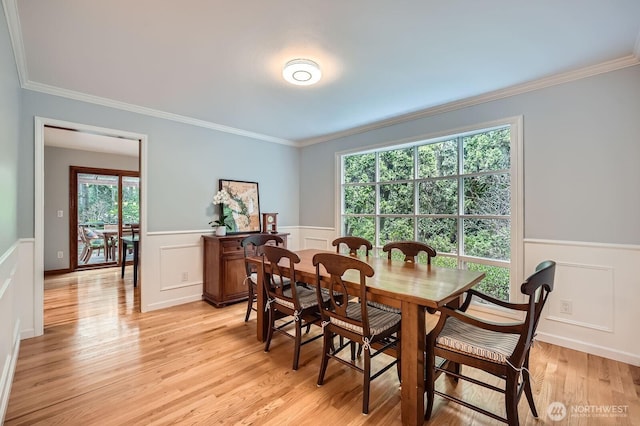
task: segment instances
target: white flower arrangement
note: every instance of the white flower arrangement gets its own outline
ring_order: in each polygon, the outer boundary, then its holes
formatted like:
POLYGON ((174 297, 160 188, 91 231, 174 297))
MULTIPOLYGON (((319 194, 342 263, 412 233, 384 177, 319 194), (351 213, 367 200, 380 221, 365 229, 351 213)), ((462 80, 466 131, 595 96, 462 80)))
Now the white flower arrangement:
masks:
MULTIPOLYGON (((217 205, 221 204, 223 205, 228 204, 231 200, 230 194, 224 189, 220 189, 216 194, 213 199, 212 204, 217 205)), ((214 227, 229 227, 225 222, 226 217, 224 215, 224 207, 221 207, 221 211, 219 219, 209 222, 210 225, 214 227)))
POLYGON ((225 189, 220 189, 216 194, 213 199, 213 203, 214 205, 221 204, 228 204, 231 199, 230 195, 229 194, 225 189))

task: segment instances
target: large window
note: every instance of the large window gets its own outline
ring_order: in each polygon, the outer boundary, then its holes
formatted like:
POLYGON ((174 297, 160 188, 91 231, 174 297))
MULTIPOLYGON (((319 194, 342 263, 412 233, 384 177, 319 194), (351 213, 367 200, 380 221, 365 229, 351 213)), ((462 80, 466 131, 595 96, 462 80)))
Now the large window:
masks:
POLYGON ((341 223, 342 235, 353 235, 370 239, 378 249, 391 240, 418 240, 432 245, 439 253, 432 263, 439 266, 485 271, 486 278, 478 285, 479 289, 504 300, 510 300, 510 283, 513 276, 512 257, 514 241, 513 219, 518 203, 513 202, 518 187, 512 184, 514 177, 514 145, 516 138, 511 124, 477 131, 376 150, 341 155, 341 223))

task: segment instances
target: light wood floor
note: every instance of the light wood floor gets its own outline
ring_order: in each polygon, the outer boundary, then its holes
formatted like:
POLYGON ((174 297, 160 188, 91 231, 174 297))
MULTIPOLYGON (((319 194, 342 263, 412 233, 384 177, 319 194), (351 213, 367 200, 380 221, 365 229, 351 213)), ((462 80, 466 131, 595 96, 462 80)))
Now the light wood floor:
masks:
MULTIPOLYGON (((316 387, 321 339, 303 347, 299 371, 291 371, 292 341, 277 335, 268 354, 255 338, 255 313, 249 323, 244 323, 244 302, 217 310, 203 301, 143 314, 136 311, 139 294, 133 290, 130 272, 122 281, 116 268, 48 277, 45 282, 45 332, 43 336, 22 341, 5 424, 110 425, 192 424, 352 425, 367 424, 392 425, 400 423, 400 392, 395 370, 388 371, 372 383, 370 415, 361 415, 361 374, 330 361, 324 387, 316 387)), ((523 396, 519 409, 522 424, 619 425, 640 424, 640 368, 543 343, 537 343, 532 352, 531 369, 535 381, 534 391, 540 419, 533 419, 523 396), (556 400, 570 406, 624 406, 627 412, 621 417, 567 417, 563 422, 553 423, 546 415, 547 406, 556 400)), ((431 425, 499 424, 484 416, 437 398, 431 425)), ((503 414, 502 398, 461 381, 455 388, 465 396, 503 414)), ((442 376, 436 385, 441 388, 454 388, 453 382, 442 376)))

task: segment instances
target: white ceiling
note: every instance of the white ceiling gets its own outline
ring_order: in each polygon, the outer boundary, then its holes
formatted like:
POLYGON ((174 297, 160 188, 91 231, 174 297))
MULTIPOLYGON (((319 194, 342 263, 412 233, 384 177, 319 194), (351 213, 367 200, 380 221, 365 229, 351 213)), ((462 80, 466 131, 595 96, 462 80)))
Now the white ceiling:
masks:
POLYGON ((23 87, 94 102, 281 143, 302 144, 326 140, 418 114, 435 107, 613 61, 627 66, 640 63, 640 0, 314 0, 257 0, 235 1, 213 0, 120 0, 98 1, 74 0, 4 0, 23 87), (281 78, 282 66, 289 60, 302 57, 319 62, 324 78, 314 86, 292 86, 281 78))

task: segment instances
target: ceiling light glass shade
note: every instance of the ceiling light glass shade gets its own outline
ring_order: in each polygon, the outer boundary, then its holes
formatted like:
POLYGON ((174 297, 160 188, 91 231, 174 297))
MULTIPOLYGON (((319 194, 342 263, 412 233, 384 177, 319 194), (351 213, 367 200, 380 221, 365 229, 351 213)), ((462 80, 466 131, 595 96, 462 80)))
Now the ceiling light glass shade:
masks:
POLYGON ((319 81, 322 75, 321 71, 317 63, 306 59, 295 59, 286 63, 283 69, 283 78, 290 83, 297 85, 312 85, 319 81))

